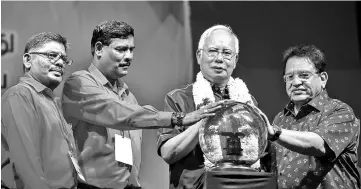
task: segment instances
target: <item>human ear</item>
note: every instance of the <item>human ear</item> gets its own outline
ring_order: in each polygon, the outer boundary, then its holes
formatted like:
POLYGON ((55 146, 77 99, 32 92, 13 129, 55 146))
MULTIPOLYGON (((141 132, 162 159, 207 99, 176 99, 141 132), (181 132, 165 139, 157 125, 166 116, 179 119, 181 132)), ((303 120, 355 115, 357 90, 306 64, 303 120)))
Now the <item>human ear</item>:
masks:
POLYGON ((200 60, 202 55, 202 53, 200 49, 199 48, 196 52, 197 63, 200 64, 200 60))
POLYGON ((101 57, 102 53, 103 44, 99 41, 97 42, 96 42, 94 46, 95 46, 95 52, 94 52, 97 57, 101 57))
POLYGON ((237 53, 235 56, 235 60, 234 64, 233 69, 235 69, 239 58, 239 55, 237 53))
POLYGON ((23 55, 23 64, 26 69, 30 69, 31 67, 31 58, 32 58, 30 54, 26 53, 23 55))
POLYGON ((328 76, 327 72, 322 72, 321 74, 320 72, 321 84, 321 85, 324 90, 327 83, 328 77, 328 76))

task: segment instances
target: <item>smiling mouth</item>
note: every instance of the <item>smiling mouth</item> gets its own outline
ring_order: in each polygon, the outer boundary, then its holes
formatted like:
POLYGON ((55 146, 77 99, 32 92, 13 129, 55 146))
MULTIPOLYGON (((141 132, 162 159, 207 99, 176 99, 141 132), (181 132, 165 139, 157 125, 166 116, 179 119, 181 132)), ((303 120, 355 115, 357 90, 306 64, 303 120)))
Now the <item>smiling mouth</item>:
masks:
POLYGON ((58 74, 62 76, 63 74, 63 70, 59 69, 52 69, 51 72, 52 72, 60 73, 58 74))

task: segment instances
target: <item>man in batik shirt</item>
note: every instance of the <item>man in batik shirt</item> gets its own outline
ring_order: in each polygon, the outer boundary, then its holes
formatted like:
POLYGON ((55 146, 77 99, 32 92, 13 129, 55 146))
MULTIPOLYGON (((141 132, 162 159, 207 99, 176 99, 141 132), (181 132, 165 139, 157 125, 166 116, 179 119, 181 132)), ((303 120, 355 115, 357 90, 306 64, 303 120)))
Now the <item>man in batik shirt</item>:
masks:
POLYGON ((330 98, 325 88, 328 79, 328 75, 325 70, 325 57, 323 53, 313 45, 307 46, 302 45, 288 48, 284 53, 283 60, 285 64, 284 73, 284 80, 286 84, 286 90, 290 100, 286 107, 276 116, 273 122, 273 126, 268 126, 270 140, 275 142, 272 148, 276 156, 278 175, 278 188, 323 189, 355 189, 360 188, 360 176, 356 167, 357 163, 357 151, 360 128, 360 121, 356 117, 351 107, 345 103, 339 100, 330 98))

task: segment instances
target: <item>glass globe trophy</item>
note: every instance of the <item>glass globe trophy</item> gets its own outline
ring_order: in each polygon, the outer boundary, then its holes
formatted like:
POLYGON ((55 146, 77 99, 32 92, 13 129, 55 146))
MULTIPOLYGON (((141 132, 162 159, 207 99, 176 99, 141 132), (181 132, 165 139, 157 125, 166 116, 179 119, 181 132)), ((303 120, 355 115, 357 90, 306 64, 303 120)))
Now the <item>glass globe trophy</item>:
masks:
POLYGON ((215 116, 203 120, 199 132, 199 143, 205 156, 214 166, 206 170, 204 188, 207 189, 251 189, 276 188, 276 178, 274 174, 260 171, 259 164, 259 159, 265 155, 265 150, 267 146, 267 125, 265 121, 254 107, 244 103, 233 101, 225 101, 224 105, 221 109, 217 111, 215 116))

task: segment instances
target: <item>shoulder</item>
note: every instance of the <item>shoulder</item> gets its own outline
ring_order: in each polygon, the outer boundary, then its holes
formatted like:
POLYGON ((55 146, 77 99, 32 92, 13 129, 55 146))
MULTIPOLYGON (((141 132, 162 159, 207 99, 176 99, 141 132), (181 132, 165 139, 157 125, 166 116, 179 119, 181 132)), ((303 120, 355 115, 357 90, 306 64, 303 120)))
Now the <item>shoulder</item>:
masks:
POLYGON ((174 97, 180 96, 178 95, 192 96, 192 94, 193 84, 186 84, 188 85, 184 85, 178 88, 174 89, 167 93, 167 96, 175 98, 174 97))
POLYGON ((4 99, 8 98, 12 96, 23 96, 28 97, 32 96, 32 93, 36 91, 30 86, 26 87, 27 84, 23 83, 19 83, 10 88, 2 95, 2 99, 4 99))
POLYGON ((171 91, 166 95, 165 100, 166 105, 167 105, 173 108, 173 110, 177 109, 180 111, 187 112, 196 110, 195 109, 194 100, 192 90, 192 84, 188 84, 178 88, 171 91))
POLYGON ((69 88, 67 87, 74 88, 78 88, 82 85, 86 84, 90 84, 96 82, 96 81, 87 70, 81 70, 79 71, 74 72, 65 80, 64 84, 64 88, 69 88))
POLYGON ((34 89, 30 86, 25 86, 28 84, 22 83, 18 83, 18 84, 10 88, 2 95, 1 99, 2 105, 1 109, 7 109, 8 106, 12 106, 15 105, 15 107, 19 107, 32 106, 36 100, 38 95, 36 94, 38 94, 35 89, 34 89))
POLYGON ((331 110, 333 112, 347 112, 353 115, 354 115, 354 112, 350 105, 349 105, 346 103, 338 99, 334 99, 330 98, 329 103, 329 105, 327 106, 325 106, 325 111, 327 111, 331 110))
POLYGON ((89 72, 86 70, 81 70, 74 72, 66 79, 66 83, 67 82, 75 80, 79 80, 85 78, 89 78, 91 76, 89 72))

